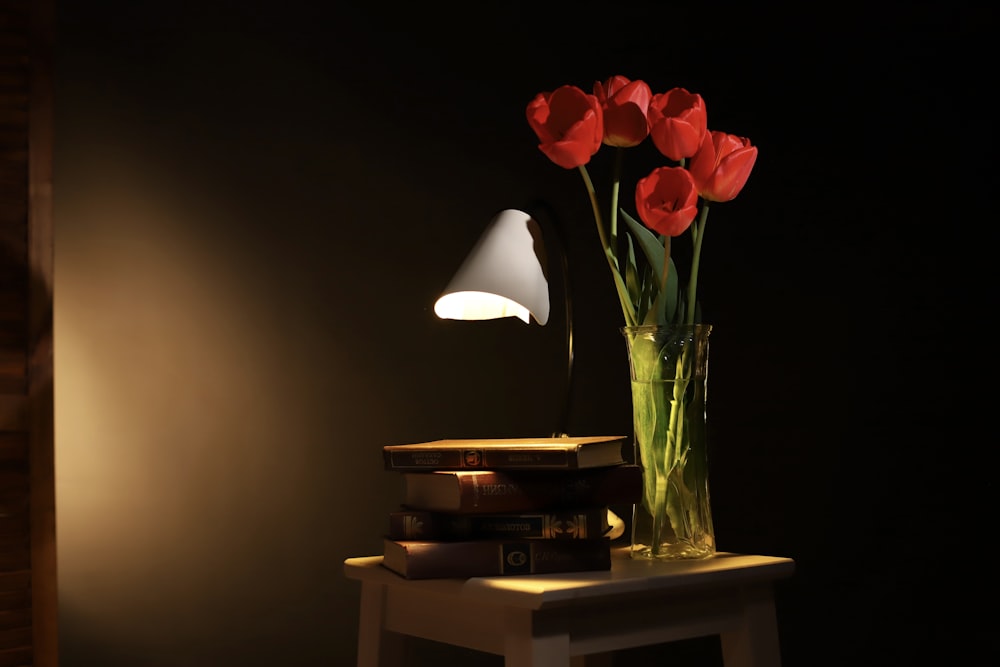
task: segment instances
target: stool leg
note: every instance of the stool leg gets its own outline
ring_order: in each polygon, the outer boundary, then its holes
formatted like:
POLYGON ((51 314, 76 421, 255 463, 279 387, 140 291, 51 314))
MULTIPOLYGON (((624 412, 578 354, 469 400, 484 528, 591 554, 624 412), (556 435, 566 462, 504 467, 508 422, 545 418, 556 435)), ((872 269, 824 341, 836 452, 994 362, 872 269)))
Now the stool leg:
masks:
POLYGON ((721 643, 725 667, 781 667, 780 650, 775 609, 772 590, 768 587, 744 590, 742 611, 739 623, 732 629, 721 634, 721 643))
POLYGON ((403 636, 385 629, 385 620, 387 587, 377 583, 363 582, 361 590, 360 619, 359 626, 357 667, 400 667, 403 663, 403 636))
POLYGON ((507 610, 505 621, 504 649, 505 667, 570 667, 569 644, 569 634, 564 631, 557 631, 536 636, 533 630, 533 617, 530 610, 507 610))

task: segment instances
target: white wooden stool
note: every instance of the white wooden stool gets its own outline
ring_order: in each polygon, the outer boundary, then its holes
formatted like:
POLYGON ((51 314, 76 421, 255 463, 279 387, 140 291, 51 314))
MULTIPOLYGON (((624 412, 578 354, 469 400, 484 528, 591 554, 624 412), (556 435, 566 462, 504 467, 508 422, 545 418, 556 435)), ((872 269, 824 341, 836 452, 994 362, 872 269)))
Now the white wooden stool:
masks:
POLYGON ((792 575, 795 562, 790 558, 722 553, 706 560, 654 562, 630 559, 627 547, 614 550, 611 571, 457 579, 407 580, 381 566, 381 556, 349 558, 344 563, 346 577, 362 582, 357 667, 398 667, 403 665, 403 634, 505 656, 505 667, 562 667, 609 664, 612 651, 715 634, 720 635, 725 667, 780 667, 780 654, 773 595, 774 581, 792 575))

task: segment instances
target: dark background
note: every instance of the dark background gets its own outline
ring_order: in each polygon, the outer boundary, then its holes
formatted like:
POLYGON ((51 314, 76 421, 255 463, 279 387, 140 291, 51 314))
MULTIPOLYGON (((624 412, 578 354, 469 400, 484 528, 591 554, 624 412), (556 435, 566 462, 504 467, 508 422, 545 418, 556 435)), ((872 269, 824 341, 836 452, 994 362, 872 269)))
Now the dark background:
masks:
MULTIPOLYGON (((56 93, 56 415, 62 665, 347 665, 355 659, 358 587, 340 573, 343 558, 378 553, 385 513, 397 504, 397 480, 381 470, 380 446, 445 437, 547 435, 561 398, 561 321, 543 329, 515 322, 447 323, 434 319, 431 304, 495 210, 543 197, 568 224, 576 329, 576 387, 568 431, 575 434, 629 433, 631 417, 621 316, 579 175, 548 162, 523 117, 533 95, 567 83, 585 88, 616 73, 648 82, 656 93, 678 85, 705 97, 710 127, 747 137, 761 150, 754 173, 736 201, 714 206, 698 284, 706 320, 712 323, 711 420, 713 506, 720 549, 793 557, 797 573, 777 589, 784 665, 985 664, 983 627, 957 595, 979 595, 972 573, 993 568, 974 518, 991 439, 974 424, 993 392, 989 358, 976 348, 994 308, 983 298, 994 219, 992 68, 994 9, 952 2, 863 9, 841 4, 721 7, 702 3, 427 3, 390 9, 371 3, 57 2, 56 93)), ((683 655, 696 664, 720 664, 717 641, 635 651, 663 661, 683 655)), ((417 661, 472 659, 459 650, 414 642, 417 661)), ((633 179, 659 163, 648 144, 629 157, 633 179)), ((602 152, 591 167, 598 188, 608 181, 602 152)))

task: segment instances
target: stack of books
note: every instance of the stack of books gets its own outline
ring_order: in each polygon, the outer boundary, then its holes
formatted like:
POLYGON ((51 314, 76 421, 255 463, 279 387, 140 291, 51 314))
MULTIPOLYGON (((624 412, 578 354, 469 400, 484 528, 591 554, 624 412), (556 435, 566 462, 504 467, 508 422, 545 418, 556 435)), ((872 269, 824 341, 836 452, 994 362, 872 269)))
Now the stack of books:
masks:
POLYGON ((399 509, 389 514, 388 530, 384 542, 383 565, 409 579, 560 573, 611 569, 611 538, 621 534, 625 527, 610 510, 612 505, 639 503, 642 493, 641 468, 625 461, 622 450, 626 436, 591 436, 542 438, 446 440, 383 447, 385 469, 403 475, 403 498, 399 509))

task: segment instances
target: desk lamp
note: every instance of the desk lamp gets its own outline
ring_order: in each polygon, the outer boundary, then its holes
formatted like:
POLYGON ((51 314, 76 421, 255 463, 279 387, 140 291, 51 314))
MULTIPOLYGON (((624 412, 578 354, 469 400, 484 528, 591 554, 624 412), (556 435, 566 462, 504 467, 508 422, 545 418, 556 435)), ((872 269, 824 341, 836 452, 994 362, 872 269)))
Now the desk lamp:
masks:
POLYGON ((435 304, 434 311, 442 319, 477 320, 517 317, 527 324, 533 320, 542 327, 548 322, 550 310, 549 277, 545 242, 557 249, 564 290, 567 363, 567 388, 557 427, 553 434, 558 437, 566 434, 566 425, 572 387, 573 353, 572 312, 565 249, 551 215, 539 215, 545 208, 540 206, 534 215, 518 209, 504 209, 494 217, 435 304), (548 226, 548 236, 543 234, 542 221, 548 226))

